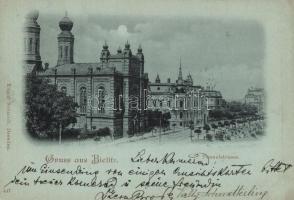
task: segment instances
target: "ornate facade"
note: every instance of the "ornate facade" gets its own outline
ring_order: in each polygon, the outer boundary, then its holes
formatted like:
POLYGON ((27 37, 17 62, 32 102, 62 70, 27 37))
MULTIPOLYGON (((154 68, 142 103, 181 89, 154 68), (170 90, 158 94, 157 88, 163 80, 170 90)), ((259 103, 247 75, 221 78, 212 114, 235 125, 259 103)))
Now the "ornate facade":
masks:
POLYGON ((40 53, 40 31, 41 29, 37 21, 39 15, 38 11, 33 11, 27 15, 25 20, 24 35, 24 60, 26 64, 25 71, 27 73, 33 73, 37 70, 40 70, 42 67, 42 63, 40 53))
POLYGON ((74 37, 71 31, 73 27, 73 22, 69 19, 67 15, 58 23, 61 31, 57 37, 58 45, 58 54, 57 65, 52 68, 44 67, 46 68, 40 71, 41 64, 41 60, 39 52, 39 46, 40 28, 37 22, 38 14, 28 15, 25 31, 25 41, 28 41, 29 47, 25 49, 25 54, 27 66, 27 72, 37 72, 38 76, 49 78, 53 84, 57 85, 58 89, 73 97, 74 101, 78 103, 79 107, 77 111, 78 115, 77 123, 72 126, 80 128, 86 128, 91 130, 95 130, 100 128, 109 127, 115 137, 120 137, 134 134, 138 132, 143 131, 147 123, 144 109, 136 109, 144 107, 144 89, 147 90, 148 78, 148 74, 144 73, 144 54, 140 45, 137 51, 134 55, 127 41, 123 50, 119 48, 115 54, 111 54, 106 43, 104 44, 101 52, 99 58, 96 63, 74 63, 74 37), (136 101, 137 105, 136 108, 132 107, 130 101, 136 101))
POLYGON ((203 88, 200 86, 193 85, 193 80, 191 75, 189 74, 186 79, 183 79, 182 70, 180 65, 177 81, 173 82, 168 77, 167 82, 161 82, 159 75, 158 74, 154 83, 149 83, 149 92, 150 96, 148 98, 148 108, 165 112, 169 112, 171 116, 170 123, 171 126, 188 127, 193 123, 193 126, 201 126, 206 123, 208 114, 206 106, 206 99, 202 92, 203 88))
POLYGON ((115 137, 121 137, 129 135, 133 135, 144 130, 148 127, 148 121, 147 110, 157 110, 171 113, 170 125, 184 127, 190 126, 192 122, 194 126, 201 126, 207 121, 208 111, 221 105, 222 97, 219 91, 204 90, 204 88, 193 84, 192 76, 189 74, 186 79, 183 78, 181 65, 180 65, 178 77, 176 81, 172 83, 170 79, 163 83, 158 74, 154 83, 148 82, 148 74, 144 72, 144 54, 141 46, 138 47, 137 52, 133 54, 128 40, 123 49, 119 47, 116 53, 112 54, 106 42, 103 46, 97 62, 93 63, 78 63, 74 62, 74 36, 71 31, 74 24, 66 14, 59 23, 60 31, 57 37, 58 47, 58 56, 56 66, 49 68, 47 64, 43 68, 40 53, 40 27, 37 21, 38 15, 36 11, 28 15, 26 19, 25 30, 25 53, 26 73, 34 73, 41 77, 47 78, 61 91, 72 97, 79 106, 77 110, 78 115, 77 122, 78 123, 71 125, 76 128, 85 128, 92 130, 109 127, 115 137))

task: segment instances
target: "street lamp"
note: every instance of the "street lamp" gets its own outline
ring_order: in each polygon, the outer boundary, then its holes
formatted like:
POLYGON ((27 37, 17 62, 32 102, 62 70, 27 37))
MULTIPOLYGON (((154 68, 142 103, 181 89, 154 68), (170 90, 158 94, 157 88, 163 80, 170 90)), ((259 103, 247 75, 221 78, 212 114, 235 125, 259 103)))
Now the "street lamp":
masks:
POLYGON ((134 137, 135 135, 136 128, 134 127, 136 127, 137 115, 135 115, 133 121, 133 125, 134 137))
POLYGON ((59 144, 61 144, 61 139, 62 129, 62 125, 63 124, 59 123, 59 144))
POLYGON ((190 134, 191 142, 193 141, 193 136, 192 131, 194 127, 194 124, 192 120, 189 121, 190 134))
POLYGON ((159 137, 159 141, 161 144, 161 133, 162 119, 162 113, 160 113, 159 121, 160 119, 159 123, 160 127, 159 137))

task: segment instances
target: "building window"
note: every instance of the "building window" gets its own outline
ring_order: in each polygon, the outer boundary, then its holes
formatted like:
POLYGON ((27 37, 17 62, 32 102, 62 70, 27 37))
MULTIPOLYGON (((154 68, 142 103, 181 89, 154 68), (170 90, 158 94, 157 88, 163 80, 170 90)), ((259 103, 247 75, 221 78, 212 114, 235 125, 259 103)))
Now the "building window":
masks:
POLYGON ((167 103, 168 107, 171 107, 171 101, 169 99, 167 103))
POLYGON ((59 46, 59 55, 61 59, 63 57, 62 52, 62 46, 59 46))
POLYGON ((183 101, 181 99, 180 104, 180 108, 183 108, 183 101))
POLYGON ((153 104, 155 108, 157 104, 156 105, 157 100, 155 100, 157 99, 153 100, 153 104))
POLYGON ((163 105, 163 104, 162 100, 159 100, 160 107, 164 106, 163 105))
POLYGON ((67 60, 68 56, 68 46, 66 46, 65 49, 65 57, 67 60))
POLYGON ((32 42, 33 44, 32 38, 29 38, 29 52, 32 52, 32 42))
POLYGON ((61 92, 64 92, 62 93, 67 94, 67 89, 64 85, 62 88, 61 86, 61 92))
POLYGON ((104 113, 105 111, 105 91, 104 87, 100 86, 102 87, 99 87, 97 92, 98 96, 98 112, 100 113, 104 113))
POLYGON ((157 90, 160 90, 160 87, 157 87, 157 90))
POLYGON ((183 117, 183 113, 181 111, 180 113, 180 119, 184 118, 183 117))
POLYGON ((38 54, 39 50, 39 42, 37 38, 36 42, 35 46, 36 44, 35 49, 35 53, 38 54))
POLYGON ((80 90, 80 112, 82 113, 86 113, 87 111, 87 99, 86 88, 84 87, 83 86, 80 90))

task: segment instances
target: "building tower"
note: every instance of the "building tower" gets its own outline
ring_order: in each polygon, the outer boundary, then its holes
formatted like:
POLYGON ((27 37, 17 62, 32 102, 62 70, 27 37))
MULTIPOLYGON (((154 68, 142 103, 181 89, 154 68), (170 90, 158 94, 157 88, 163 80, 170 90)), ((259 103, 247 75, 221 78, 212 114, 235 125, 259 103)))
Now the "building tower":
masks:
POLYGON ((180 64, 179 71, 178 80, 181 80, 182 82, 183 78, 182 73, 181 62, 181 58, 180 60, 180 64))
POLYGON ((103 46, 103 50, 102 48, 100 59, 102 63, 107 63, 109 59, 110 53, 109 48, 108 50, 108 46, 106 42, 106 40, 103 46))
POLYGON ((34 72, 42 69, 42 63, 40 53, 40 27, 37 21, 39 14, 37 10, 30 12, 26 17, 25 25, 24 30, 24 48, 26 68, 25 70, 27 74, 28 73, 34 72))
POLYGON ((189 73, 186 80, 187 84, 192 86, 193 84, 193 79, 190 73, 189 73))
POLYGON ((73 26, 73 22, 67 17, 67 13, 66 13, 64 19, 63 17, 59 23, 59 26, 61 30, 61 32, 58 36, 57 38, 58 40, 58 58, 57 65, 69 64, 74 63, 73 55, 74 51, 74 37, 72 33, 71 34, 71 30, 73 26))
POLYGON ((159 74, 157 74, 155 81, 155 83, 160 83, 160 81, 159 74))
POLYGON ((183 82, 182 68, 181 65, 181 57, 180 59, 180 64, 178 78, 177 82, 178 84, 182 84, 183 82))
POLYGON ((137 51, 137 56, 139 59, 142 65, 144 66, 144 56, 143 52, 142 47, 140 44, 137 51))
POLYGON ((132 50, 131 52, 129 41, 127 41, 125 45, 125 47, 123 51, 124 57, 130 57, 128 58, 132 57, 132 50))
POLYGON ((121 54, 122 52, 122 50, 120 46, 119 45, 117 52, 117 54, 121 54))

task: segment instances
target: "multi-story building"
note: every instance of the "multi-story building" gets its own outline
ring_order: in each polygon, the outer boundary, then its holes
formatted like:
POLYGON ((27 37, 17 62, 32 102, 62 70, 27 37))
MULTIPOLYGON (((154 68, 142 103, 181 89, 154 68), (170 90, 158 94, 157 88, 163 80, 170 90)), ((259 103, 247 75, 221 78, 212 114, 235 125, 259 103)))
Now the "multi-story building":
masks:
POLYGON ((194 126, 200 126, 204 124, 207 119, 206 98, 202 94, 203 87, 199 86, 193 85, 193 80, 191 75, 189 74, 186 79, 183 79, 182 70, 181 66, 180 66, 177 80, 173 83, 169 77, 166 82, 161 82, 159 75, 158 74, 154 83, 149 83, 148 109, 158 110, 164 112, 169 112, 171 117, 170 122, 170 126, 174 125, 182 127, 190 126, 192 121, 194 126))
POLYGON ((224 107, 225 101, 222 96, 221 92, 210 88, 211 87, 207 87, 206 89, 201 91, 202 95, 206 97, 207 99, 206 103, 207 105, 207 109, 210 110, 220 109, 220 108, 224 107))
POLYGON ((73 23, 68 16, 63 17, 59 23, 60 31, 57 37, 58 47, 58 53, 57 64, 49 68, 47 64, 43 68, 40 53, 40 26, 37 21, 38 17, 38 12, 33 12, 27 16, 24 32, 25 36, 25 60, 27 73, 35 73, 40 77, 47 78, 61 91, 72 97, 79 106, 77 110, 78 115, 77 122, 73 126, 77 128, 86 128, 89 130, 95 130, 100 128, 109 127, 115 137, 120 137, 134 134, 145 130, 148 125, 147 110, 157 110, 170 113, 170 125, 174 125, 182 127, 190 126, 192 121, 194 126, 200 126, 207 122, 208 110, 218 108, 222 103, 222 97, 219 91, 206 90, 202 87, 193 84, 192 76, 189 74, 186 79, 183 78, 181 64, 176 82, 171 82, 170 78, 165 82, 162 83, 158 74, 154 83, 148 82, 148 74, 144 72, 144 55, 141 46, 138 47, 136 54, 133 54, 129 43, 126 42, 124 49, 118 48, 117 52, 112 55, 106 42, 103 46, 100 55, 96 62, 92 63, 76 63, 74 60, 74 36, 71 31, 73 27, 73 23))
POLYGON ((265 99, 264 89, 262 88, 249 88, 245 96, 245 104, 247 104, 254 105, 257 109, 258 114, 263 114, 264 110, 264 97, 265 99))
POLYGON ((79 104, 77 123, 73 126, 81 128, 86 128, 92 130, 109 127, 115 137, 120 137, 133 134, 137 132, 143 131, 147 123, 144 109, 139 109, 144 107, 144 89, 147 90, 148 78, 148 74, 144 73, 144 54, 140 45, 135 55, 133 54, 129 43, 126 42, 124 49, 118 48, 117 53, 111 54, 106 43, 104 44, 100 55, 95 63, 74 63, 74 36, 71 31, 73 27, 73 22, 66 16, 59 21, 60 32, 57 37, 58 45, 58 56, 56 66, 48 68, 48 66, 43 69, 39 50, 40 44, 40 27, 37 22, 38 14, 39 13, 35 12, 27 16, 25 28, 25 50, 26 72, 36 72, 39 77, 49 78, 52 84, 56 84, 58 89, 73 97, 74 101, 79 104))

